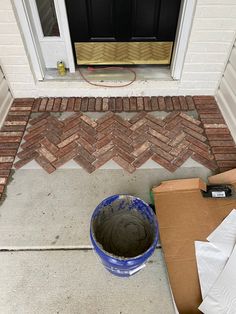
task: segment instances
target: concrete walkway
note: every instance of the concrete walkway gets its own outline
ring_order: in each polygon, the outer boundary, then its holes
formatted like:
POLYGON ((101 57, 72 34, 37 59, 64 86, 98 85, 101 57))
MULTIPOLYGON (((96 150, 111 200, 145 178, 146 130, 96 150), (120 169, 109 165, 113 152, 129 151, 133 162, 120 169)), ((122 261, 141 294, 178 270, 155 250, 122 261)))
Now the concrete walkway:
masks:
POLYGON ((0 289, 1 293, 0 304, 0 313, 7 314, 55 314, 59 313, 92 314, 100 313, 105 314, 137 314, 141 313, 156 314, 163 314, 174 313, 163 260, 161 249, 157 249, 155 253, 141 272, 128 279, 123 279, 112 276, 103 267, 92 250, 89 238, 89 223, 92 212, 102 199, 110 195, 120 193, 127 193, 136 195, 149 202, 149 190, 154 185, 165 179, 200 176, 205 179, 209 172, 204 167, 179 169, 173 175, 163 169, 155 169, 137 170, 132 176, 120 170, 99 170, 89 176, 84 170, 74 169, 63 169, 49 175, 42 170, 18 170, 13 176, 13 180, 8 186, 6 199, 0 207, 0 289))
POLYGON ((0 313, 5 314, 60 314, 64 313, 69 314, 141 314, 145 313, 150 314, 172 314, 173 310, 163 262, 160 250, 157 250, 153 257, 149 261, 145 269, 131 278, 127 279, 118 278, 111 275, 104 269, 96 257, 93 251, 53 251, 29 252, 1 253, 0 272, 0 288, 1 292, 0 305, 0 313))

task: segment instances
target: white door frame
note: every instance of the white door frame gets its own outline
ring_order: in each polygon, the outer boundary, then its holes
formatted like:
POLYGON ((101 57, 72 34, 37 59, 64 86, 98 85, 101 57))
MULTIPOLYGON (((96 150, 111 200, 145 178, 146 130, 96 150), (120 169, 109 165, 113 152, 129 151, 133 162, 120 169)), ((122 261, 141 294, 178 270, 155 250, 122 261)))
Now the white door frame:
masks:
POLYGON ((68 20, 65 2, 65 0, 56 0, 57 2, 57 13, 59 20, 59 28, 63 35, 66 47, 68 61, 70 74, 75 72, 75 64, 73 52, 72 47, 71 37, 70 33, 68 20))
POLYGON ((197 0, 182 0, 181 4, 179 17, 176 34, 176 38, 174 46, 172 61, 171 66, 171 75, 173 79, 178 80, 182 77, 181 76, 184 64, 186 54, 189 40, 190 34, 192 27, 193 19, 195 12, 197 0))
POLYGON ((65 45, 68 67, 70 72, 73 73, 75 72, 75 66, 73 53, 72 48, 69 28, 66 11, 65 2, 64 0, 54 0, 60 34, 60 38, 56 37, 48 38, 50 37, 44 37, 42 32, 41 25, 39 18, 33 10, 34 26, 30 21, 29 11, 31 7, 32 8, 27 0, 12 0, 15 7, 22 31, 24 35, 25 39, 25 43, 30 56, 31 61, 31 65, 34 71, 37 80, 43 80, 46 73, 46 69, 42 55, 39 41, 47 41, 56 42, 63 41, 65 45), (36 31, 35 26, 37 29, 36 31))
MULTIPOLYGON (((174 47, 173 56, 171 66, 171 75, 175 80, 179 80, 181 77, 183 67, 192 25, 197 0, 181 0, 180 17, 178 22, 176 39, 174 47)), ((46 69, 38 48, 37 40, 35 38, 34 34, 28 13, 26 4, 26 0, 12 0, 20 23, 21 28, 25 38, 25 42, 31 61, 31 65, 34 71, 37 80, 44 80, 46 69)), ((54 0, 57 8, 57 14, 59 27, 64 36, 69 64, 69 69, 71 73, 75 72, 75 67, 68 21, 66 11, 65 0, 54 0)))
POLYGON ((59 0, 53 0, 55 7, 56 17, 59 29, 59 36, 45 36, 43 31, 36 1, 37 0, 27 0, 26 2, 29 8, 28 14, 32 15, 32 27, 35 31, 35 37, 38 41, 41 48, 41 52, 44 57, 45 64, 47 68, 55 68, 57 61, 61 60, 65 62, 66 67, 70 69, 70 72, 75 71, 74 59, 71 47, 70 37, 68 24, 66 10, 63 6, 64 1, 59 0), (70 47, 70 49, 67 48, 70 47))
POLYGON ((34 36, 32 26, 29 19, 28 12, 25 1, 23 0, 12 0, 12 2, 16 11, 20 26, 21 29, 24 36, 23 35, 25 45, 27 48, 30 58, 31 66, 33 70, 36 79, 40 81, 44 79, 45 74, 46 70, 41 53, 40 48, 39 50, 38 44, 34 36))

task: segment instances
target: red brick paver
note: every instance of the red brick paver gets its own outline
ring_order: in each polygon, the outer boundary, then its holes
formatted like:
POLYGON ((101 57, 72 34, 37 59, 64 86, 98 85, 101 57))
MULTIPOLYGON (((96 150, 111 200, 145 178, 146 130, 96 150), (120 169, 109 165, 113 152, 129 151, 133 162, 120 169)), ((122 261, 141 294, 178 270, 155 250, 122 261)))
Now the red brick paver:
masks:
POLYGON ((100 97, 96 98, 92 97, 86 97, 78 98, 74 97, 68 98, 41 98, 35 99, 34 106, 33 104, 32 112, 57 111, 70 111, 68 112, 81 111, 85 112, 88 111, 92 112, 95 111, 99 112, 106 111, 120 112, 123 111, 130 112, 143 111, 172 111, 179 110, 184 111, 195 110, 195 105, 192 97, 190 96, 160 97, 152 96, 154 97, 113 97, 109 98, 105 97, 104 98, 100 97))
MULTIPOLYGON (((191 157, 212 170, 216 170, 217 166, 214 156, 209 145, 200 121, 191 117, 183 112, 173 112, 167 115, 165 119, 156 118, 150 113, 142 111, 129 120, 125 120, 115 113, 109 112, 96 121, 90 118, 85 114, 81 114, 75 113, 61 122, 51 114, 47 115, 43 114, 30 120, 27 128, 27 132, 24 136, 25 142, 21 145, 22 151, 17 154, 20 160, 15 163, 15 167, 19 168, 34 158, 44 169, 50 173, 54 171, 68 161, 73 159, 80 165, 90 173, 101 166, 106 162, 111 159, 118 163, 123 169, 129 172, 133 172, 142 165, 149 159, 153 160, 170 171, 174 171, 184 163, 187 159, 191 157)), ((17 140, 17 137, 13 136, 12 138, 17 140)), ((112 98, 111 103, 115 102, 112 98)), ((148 104, 150 99, 146 100, 148 104)), ((220 156, 223 154, 216 154, 220 156)))
MULTIPOLYGON (((0 132, 0 199, 1 197, 9 178, 13 164, 16 155, 26 127, 31 113, 32 107, 34 103, 34 99, 15 99, 10 109, 3 125, 0 132)), ((28 153, 28 159, 34 159, 36 156, 35 151, 31 150, 28 153)), ((37 104, 34 105, 39 107, 41 101, 37 100, 37 104)), ((22 167, 25 160, 26 159, 22 159, 22 167)))
POLYGON ((15 99, 0 132, 0 195, 2 194, 6 185, 17 153, 18 160, 15 164, 15 168, 20 168, 32 160, 34 160, 50 174, 68 161, 72 159, 87 171, 91 173, 108 161, 112 159, 125 170, 131 173, 151 159, 168 170, 173 172, 189 158, 193 159, 212 170, 223 171, 236 167, 236 147, 229 130, 214 98, 210 96, 188 96, 154 97, 115 97, 109 98, 69 97, 59 98, 48 97, 33 99, 15 99), (95 121, 86 115, 86 111, 95 112, 104 112, 103 116, 95 121), (137 112, 131 119, 125 120, 116 114, 123 111, 130 112, 137 112), (163 119, 155 118, 151 111, 165 111, 169 114, 163 119), (70 116, 61 121, 56 117, 55 112, 71 112, 70 116), (192 118, 187 112, 195 109, 198 114, 198 119, 192 118), (21 151, 17 152, 23 136, 25 142, 21 144, 21 151), (30 117, 32 112, 37 113, 37 117, 30 117))
POLYGON ((192 98, 199 115, 200 120, 205 128, 205 132, 212 150, 218 168, 220 172, 226 171, 236 167, 236 157, 234 154, 236 150, 236 146, 228 128, 213 96, 196 96, 192 98))

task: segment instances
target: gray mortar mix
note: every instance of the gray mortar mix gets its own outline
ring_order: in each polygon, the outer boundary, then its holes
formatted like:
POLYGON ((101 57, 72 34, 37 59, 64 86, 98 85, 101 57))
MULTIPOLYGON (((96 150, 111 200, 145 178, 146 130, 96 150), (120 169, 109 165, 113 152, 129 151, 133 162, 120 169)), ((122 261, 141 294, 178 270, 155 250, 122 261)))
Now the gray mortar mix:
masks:
MULTIPOLYGON (((94 220, 92 224, 92 231, 96 240, 102 249, 112 255, 119 257, 130 258, 138 256, 145 252, 151 245, 155 237, 155 232, 154 225, 151 225, 147 218, 146 218, 135 208, 129 209, 131 200, 127 196, 127 200, 125 208, 120 209, 121 199, 118 199, 111 204, 104 207, 99 214, 94 220)), ((122 196, 122 201, 124 201, 124 196, 122 196)))

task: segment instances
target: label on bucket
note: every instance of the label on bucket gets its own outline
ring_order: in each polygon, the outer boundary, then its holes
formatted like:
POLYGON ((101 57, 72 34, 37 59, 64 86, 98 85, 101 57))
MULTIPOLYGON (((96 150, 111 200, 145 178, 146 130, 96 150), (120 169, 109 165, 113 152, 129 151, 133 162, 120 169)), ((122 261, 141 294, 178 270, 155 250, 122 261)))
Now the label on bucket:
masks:
POLYGON ((133 275, 134 274, 145 267, 146 265, 147 264, 143 264, 134 269, 129 271, 129 275, 133 275))

